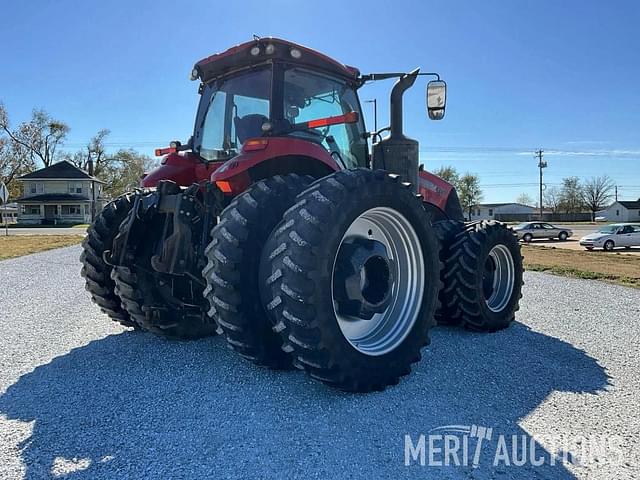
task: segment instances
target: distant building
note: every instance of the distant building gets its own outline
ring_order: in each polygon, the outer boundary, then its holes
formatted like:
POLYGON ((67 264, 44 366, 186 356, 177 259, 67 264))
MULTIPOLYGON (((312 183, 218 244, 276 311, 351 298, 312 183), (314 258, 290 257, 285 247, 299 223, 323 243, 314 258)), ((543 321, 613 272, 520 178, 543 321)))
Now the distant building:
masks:
POLYGON ((18 205, 15 203, 8 203, 8 204, 0 206, 0 224, 4 225, 6 223, 12 224, 17 222, 18 213, 19 209, 18 205))
POLYGON ((50 166, 25 175, 17 179, 22 183, 23 195, 17 201, 19 208, 17 222, 25 224, 67 224, 90 223, 95 214, 102 209, 104 202, 102 195, 102 181, 67 161, 61 161, 50 166))
POLYGON ((538 209, 527 205, 511 202, 513 203, 494 203, 480 204, 472 209, 472 214, 470 220, 490 220, 492 219, 504 221, 510 221, 510 216, 514 216, 514 218, 518 218, 529 215, 534 215, 538 213, 538 209))
POLYGON ((604 217, 606 221, 617 222, 633 222, 640 221, 640 198, 636 201, 619 201, 615 202, 606 209, 601 211, 596 212, 596 217, 604 217))

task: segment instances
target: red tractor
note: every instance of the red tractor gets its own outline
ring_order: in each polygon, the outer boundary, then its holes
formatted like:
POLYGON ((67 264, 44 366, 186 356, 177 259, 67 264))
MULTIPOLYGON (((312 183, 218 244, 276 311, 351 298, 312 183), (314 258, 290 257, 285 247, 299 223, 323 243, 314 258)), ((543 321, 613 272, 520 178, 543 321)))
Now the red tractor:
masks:
POLYGON ((323 382, 347 391, 382 390, 410 372, 436 320, 490 332, 509 326, 517 309, 522 285, 522 261, 516 236, 502 224, 491 222, 465 223, 454 187, 419 166, 418 142, 403 135, 402 96, 421 74, 437 77, 427 85, 427 112, 432 120, 444 117, 446 87, 437 74, 409 73, 363 74, 309 48, 274 38, 255 39, 197 62, 190 77, 199 81, 200 98, 193 135, 187 143, 172 142, 170 148, 160 149, 161 165, 143 178, 141 188, 114 200, 98 215, 83 245, 82 272, 93 299, 111 318, 127 326, 174 338, 194 338, 223 333, 230 348, 256 364, 276 368, 299 367, 323 382), (369 81, 397 78, 391 94, 390 127, 369 134, 365 128, 357 91, 369 81))

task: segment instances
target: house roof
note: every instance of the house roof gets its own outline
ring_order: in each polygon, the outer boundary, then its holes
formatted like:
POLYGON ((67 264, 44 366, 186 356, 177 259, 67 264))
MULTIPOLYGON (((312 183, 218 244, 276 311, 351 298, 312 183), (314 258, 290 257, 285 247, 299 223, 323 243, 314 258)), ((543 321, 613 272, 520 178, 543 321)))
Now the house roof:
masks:
POLYGON ((618 203, 625 207, 627 209, 640 209, 640 199, 637 201, 618 201, 618 203))
POLYGON ((69 194, 61 193, 53 193, 49 194, 44 194, 36 195, 25 197, 18 198, 17 201, 19 203, 35 203, 51 201, 87 201, 91 200, 86 196, 69 194))
POLYGON ((86 171, 79 168, 67 160, 64 160, 49 166, 24 175, 18 178, 18 180, 45 179, 63 179, 86 180, 93 180, 101 183, 105 183, 97 178, 90 175, 86 171))

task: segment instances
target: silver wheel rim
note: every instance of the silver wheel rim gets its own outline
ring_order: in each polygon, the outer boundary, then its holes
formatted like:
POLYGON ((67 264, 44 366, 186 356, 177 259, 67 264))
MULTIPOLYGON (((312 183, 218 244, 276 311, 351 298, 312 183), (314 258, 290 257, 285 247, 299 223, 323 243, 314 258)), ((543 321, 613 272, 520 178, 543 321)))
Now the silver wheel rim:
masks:
POLYGON ((491 294, 487 297, 485 294, 485 300, 488 308, 495 313, 502 311, 506 307, 510 300, 513 292, 515 280, 515 269, 512 255, 508 248, 504 245, 495 245, 489 253, 488 260, 493 262, 494 267, 491 294))
POLYGON ((380 356, 392 351, 403 342, 413 327, 418 317, 421 307, 425 282, 424 259, 419 239, 411 223, 396 210, 386 207, 377 207, 366 211, 354 220, 343 236, 334 261, 332 276, 332 298, 334 311, 340 330, 347 341, 361 353, 372 356, 380 356), (391 301, 384 312, 374 314, 370 320, 340 314, 336 306, 336 300, 333 295, 333 285, 335 274, 335 263, 345 239, 353 237, 371 239, 382 243, 386 247, 391 263, 390 268, 393 281, 391 289, 391 301))

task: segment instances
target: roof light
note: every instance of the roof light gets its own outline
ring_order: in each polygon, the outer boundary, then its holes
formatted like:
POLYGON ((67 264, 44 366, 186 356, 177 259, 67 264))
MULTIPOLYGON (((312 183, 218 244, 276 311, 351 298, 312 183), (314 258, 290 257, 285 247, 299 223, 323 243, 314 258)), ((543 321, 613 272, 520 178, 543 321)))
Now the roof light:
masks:
POLYGON ((266 133, 272 130, 272 124, 269 122, 264 122, 261 126, 261 130, 266 133))
POLYGON ((250 49, 250 53, 252 56, 256 56, 260 54, 260 47, 256 45, 250 49))
POLYGON ((191 72, 190 76, 190 80, 194 81, 198 79, 199 77, 199 71, 197 67, 194 67, 191 72))
POLYGON ((275 51, 275 45, 273 44, 268 44, 265 48, 265 53, 268 55, 270 55, 274 53, 275 51))
POLYGON ((300 59, 302 55, 302 53, 299 49, 295 48, 293 48, 290 50, 290 54, 292 58, 296 59, 300 59))

